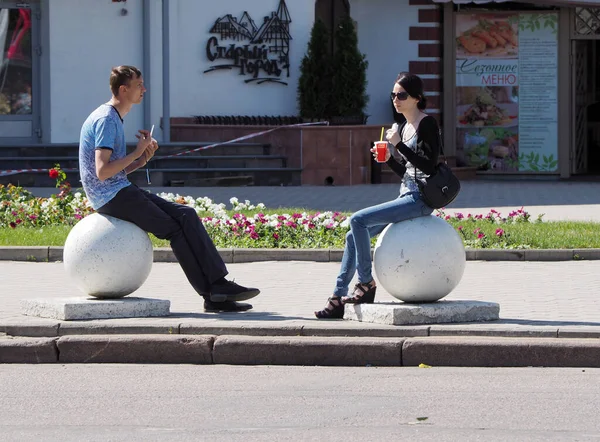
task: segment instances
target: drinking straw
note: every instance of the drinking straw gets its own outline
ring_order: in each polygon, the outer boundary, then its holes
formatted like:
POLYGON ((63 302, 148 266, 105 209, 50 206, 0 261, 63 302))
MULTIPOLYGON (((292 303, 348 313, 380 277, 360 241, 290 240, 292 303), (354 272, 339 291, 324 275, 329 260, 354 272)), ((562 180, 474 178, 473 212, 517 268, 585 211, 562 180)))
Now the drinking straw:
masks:
MULTIPOLYGON (((148 185, 151 185, 151 183, 149 171, 148 165, 146 163, 146 173, 147 181, 148 185)), ((152 125, 150 133, 150 137, 152 137, 153 132, 154 128, 154 125, 152 125)))
POLYGON ((381 133, 380 141, 383 141, 384 130, 384 126, 383 128, 382 126, 381 133))

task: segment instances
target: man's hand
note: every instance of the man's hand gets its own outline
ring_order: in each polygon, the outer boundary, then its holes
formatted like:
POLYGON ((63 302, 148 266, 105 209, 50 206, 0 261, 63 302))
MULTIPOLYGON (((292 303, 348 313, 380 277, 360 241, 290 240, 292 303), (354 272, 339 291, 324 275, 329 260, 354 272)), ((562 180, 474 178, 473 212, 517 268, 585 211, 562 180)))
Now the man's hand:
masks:
POLYGON ((157 141, 153 138, 151 144, 147 147, 143 154, 143 159, 144 157, 145 163, 143 164, 147 164, 154 155, 159 146, 158 145, 157 141))
POLYGON ((138 141, 136 148, 134 152, 137 157, 141 157, 149 146, 155 141, 150 135, 150 132, 146 130, 138 130, 139 134, 135 134, 138 141))

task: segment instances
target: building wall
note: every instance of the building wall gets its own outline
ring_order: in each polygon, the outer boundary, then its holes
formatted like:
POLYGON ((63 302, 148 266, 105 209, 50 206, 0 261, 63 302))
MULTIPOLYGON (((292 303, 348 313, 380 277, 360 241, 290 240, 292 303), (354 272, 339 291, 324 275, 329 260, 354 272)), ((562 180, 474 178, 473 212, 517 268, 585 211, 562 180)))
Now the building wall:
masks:
POLYGON ((402 71, 410 71, 421 76, 425 80, 426 94, 430 99, 430 106, 428 112, 435 114, 439 112, 439 81, 441 70, 440 62, 441 50, 439 30, 439 7, 426 0, 350 0, 351 16, 357 22, 358 30, 359 48, 365 54, 369 63, 367 91, 370 97, 367 111, 369 115, 368 124, 386 124, 393 121, 393 116, 389 96, 398 73, 402 71))
MULTIPOLYGON (((300 62, 306 51, 315 14, 315 1, 288 0, 287 5, 292 20, 290 50, 291 68, 287 86, 271 83, 247 84, 237 70, 203 73, 213 64, 206 58, 206 44, 215 20, 227 13, 239 18, 246 9, 258 27, 278 6, 278 0, 254 0, 250 6, 243 0, 215 2, 200 2, 196 0, 171 0, 170 41, 171 117, 184 117, 198 115, 297 115, 297 86, 300 62)), ((143 0, 114 3, 108 0, 79 0, 74 8, 72 0, 52 0, 49 5, 50 25, 50 61, 51 143, 77 142, 82 122, 93 109, 110 98, 108 76, 112 65, 131 64, 143 68, 143 0), (121 15, 121 8, 127 8, 127 15, 121 15)), ((439 106, 439 20, 439 9, 427 0, 350 0, 351 15, 357 21, 360 50, 366 54, 368 62, 369 124, 386 124, 392 121, 389 93, 398 72, 409 69, 425 78, 434 113, 439 106)), ((151 1, 151 36, 150 71, 144 73, 151 103, 151 120, 155 127, 155 137, 161 139, 160 122, 162 115, 162 1, 151 1)), ((125 120, 127 141, 135 141, 134 135, 143 124, 143 106, 135 106, 125 120)))
MULTIPOLYGON (((209 32, 216 19, 228 13, 239 19, 246 10, 259 28, 263 22, 263 18, 277 10, 279 0, 227 1, 201 2, 197 0, 177 0, 173 2, 171 42, 172 51, 171 68, 171 116, 186 117, 196 115, 277 115, 288 116, 297 114, 297 90, 300 62, 306 50, 314 17, 314 1, 288 0, 286 3, 291 17, 290 32, 292 39, 290 43, 290 77, 283 77, 288 86, 272 83, 256 84, 243 82, 248 77, 239 75, 239 69, 204 73, 212 64, 206 57, 206 42, 212 36, 209 32)), ((235 43, 235 40, 225 40, 223 44, 235 43)))
MULTIPOLYGON (((101 104, 109 100, 111 95, 108 82, 111 66, 123 64, 142 65, 142 0, 129 0, 125 3, 113 3, 109 1, 89 0, 52 0, 49 5, 50 23, 50 70, 51 142, 56 143, 78 142, 81 125, 92 110, 101 104), (121 16, 120 11, 124 6, 128 11, 128 15, 121 16)), ((135 106, 126 118, 126 135, 129 140, 134 140, 134 133, 142 126, 143 111, 141 106, 135 106)))
MULTIPOLYGON (((171 0, 170 19, 170 77, 171 81, 170 102, 172 116, 212 115, 297 115, 297 88, 300 62, 306 50, 314 17, 314 3, 288 0, 287 5, 291 17, 290 78, 286 78, 287 86, 273 83, 247 84, 236 70, 204 73, 212 64, 206 57, 206 42, 212 36, 209 32, 216 19, 229 13, 238 18, 247 10, 259 28, 265 17, 277 10, 279 0, 254 0, 250 6, 241 0, 222 2, 200 2, 196 0, 171 0)), ((51 143, 77 142, 81 124, 93 109, 110 98, 108 79, 111 67, 120 64, 131 64, 143 68, 142 0, 131 0, 121 3, 114 3, 107 0, 78 0, 75 8, 72 0, 51 0, 49 8, 50 19, 51 143), (121 8, 127 9, 128 15, 121 16, 121 8)), ((151 1, 151 36, 150 72, 144 73, 149 91, 147 98, 151 101, 151 119, 155 127, 155 137, 161 137, 159 125, 162 112, 162 1, 151 1)), ((126 134, 128 141, 135 141, 134 135, 143 124, 143 106, 135 106, 126 119, 126 134)))

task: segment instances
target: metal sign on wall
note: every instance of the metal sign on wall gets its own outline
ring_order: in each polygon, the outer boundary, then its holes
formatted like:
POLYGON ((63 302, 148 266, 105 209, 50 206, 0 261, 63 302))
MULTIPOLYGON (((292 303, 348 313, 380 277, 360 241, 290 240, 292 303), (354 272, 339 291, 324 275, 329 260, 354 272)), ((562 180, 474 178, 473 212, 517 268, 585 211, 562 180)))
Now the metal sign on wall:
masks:
POLYGON ((239 19, 230 14, 217 19, 210 31, 213 36, 208 39, 206 46, 206 56, 213 65, 203 73, 208 73, 221 70, 236 70, 242 76, 246 77, 244 82, 259 84, 269 82, 287 85, 283 78, 290 76, 289 46, 292 39, 290 35, 290 28, 291 18, 284 0, 280 0, 277 11, 271 12, 270 16, 265 16, 261 25, 257 26, 246 10, 239 19))

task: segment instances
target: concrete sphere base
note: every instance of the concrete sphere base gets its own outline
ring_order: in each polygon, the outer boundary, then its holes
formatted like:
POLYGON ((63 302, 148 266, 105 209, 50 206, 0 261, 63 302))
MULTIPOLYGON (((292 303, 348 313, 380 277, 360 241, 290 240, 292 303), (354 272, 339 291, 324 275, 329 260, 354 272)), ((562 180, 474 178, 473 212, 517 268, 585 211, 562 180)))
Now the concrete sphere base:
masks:
POLYGON ((374 270, 379 283, 386 291, 399 300, 416 303, 437 301, 450 293, 459 283, 463 275, 466 264, 466 253, 461 239, 453 227, 441 218, 431 215, 388 225, 379 237, 374 250, 374 270))
POLYGON ((63 255, 65 270, 79 288, 87 295, 99 298, 121 298, 134 292, 144 283, 150 273, 153 261, 153 248, 147 233, 132 223, 108 216, 95 213, 86 217, 76 224, 69 234, 65 243, 63 255))

